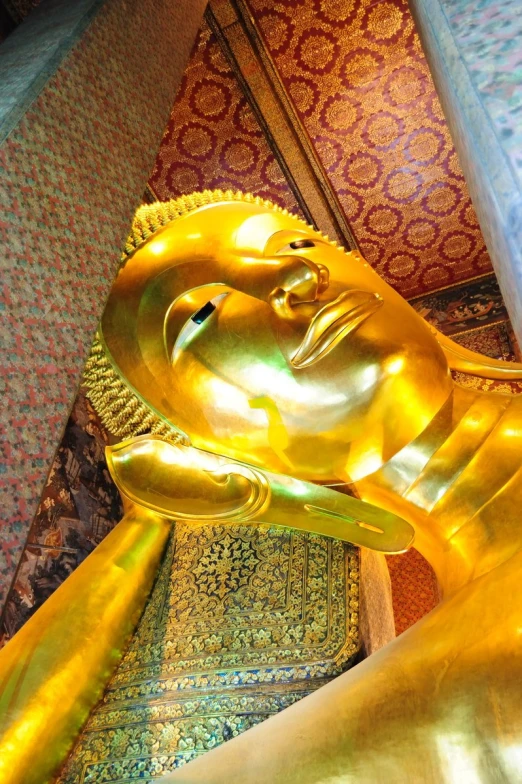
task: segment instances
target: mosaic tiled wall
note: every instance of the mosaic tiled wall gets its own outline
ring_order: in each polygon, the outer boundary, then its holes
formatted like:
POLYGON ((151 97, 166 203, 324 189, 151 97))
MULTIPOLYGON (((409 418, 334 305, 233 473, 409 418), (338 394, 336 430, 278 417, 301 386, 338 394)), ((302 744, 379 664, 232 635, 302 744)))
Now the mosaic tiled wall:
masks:
POLYGON ((158 199, 164 200, 205 188, 237 189, 264 197, 298 214, 299 208, 278 164, 214 36, 207 26, 203 24, 173 109, 166 132, 163 138, 149 186, 158 199))
MULTIPOLYGON (((139 204, 183 69, 200 22, 204 1, 181 3, 170 0, 107 0, 79 43, 73 49, 0 149, 0 242, 4 250, 0 307, 2 315, 3 364, 0 390, 4 409, 0 436, 2 444, 0 555, 0 604, 4 599, 17 564, 80 379, 82 367, 135 209, 139 204)), ((10 46, 23 29, 23 24, 1 46, 10 46)))
POLYGON ((489 271, 490 264, 459 165, 407 5, 406 0, 248 0, 285 85, 329 175, 364 255, 387 280, 407 298, 489 271))
POLYGON ((522 127, 520 119, 522 115, 522 61, 520 55, 522 35, 522 14, 519 0, 442 0, 442 5, 474 85, 497 132, 497 137, 511 164, 512 169, 522 185, 522 127))
POLYGON ((516 0, 432 0, 428 5, 422 0, 410 0, 411 8, 417 22, 422 41, 471 191, 517 338, 522 344, 522 136, 520 119, 522 108, 522 71, 519 53, 522 22, 520 3, 516 0))

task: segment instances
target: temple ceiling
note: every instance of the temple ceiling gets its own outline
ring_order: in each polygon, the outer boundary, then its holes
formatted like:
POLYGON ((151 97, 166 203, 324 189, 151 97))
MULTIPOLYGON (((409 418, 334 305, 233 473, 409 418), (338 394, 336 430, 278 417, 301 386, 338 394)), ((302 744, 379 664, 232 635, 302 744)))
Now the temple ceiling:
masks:
POLYGON ((256 193, 296 211, 350 248, 357 244, 372 266, 404 296, 410 298, 491 272, 491 265, 431 77, 405 0, 248 0, 211 0, 169 122, 150 182, 151 190, 162 200, 201 188, 233 188, 256 193))

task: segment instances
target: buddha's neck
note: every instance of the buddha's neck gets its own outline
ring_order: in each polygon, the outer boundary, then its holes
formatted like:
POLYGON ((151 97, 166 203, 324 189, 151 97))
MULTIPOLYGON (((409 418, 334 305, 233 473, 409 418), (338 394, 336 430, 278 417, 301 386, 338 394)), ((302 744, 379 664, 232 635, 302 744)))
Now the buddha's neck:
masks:
POLYGON ((410 521, 416 530, 415 546, 433 566, 443 591, 446 595, 498 565, 522 549, 522 527, 517 522, 522 506, 522 398, 483 393, 455 387, 451 397, 421 435, 398 453, 376 473, 356 483, 357 490, 363 499, 394 511, 410 521))

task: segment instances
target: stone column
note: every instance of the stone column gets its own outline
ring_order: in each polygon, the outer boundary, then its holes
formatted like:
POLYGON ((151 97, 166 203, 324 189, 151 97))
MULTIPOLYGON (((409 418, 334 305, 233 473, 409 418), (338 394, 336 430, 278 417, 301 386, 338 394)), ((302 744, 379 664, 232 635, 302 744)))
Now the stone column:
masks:
POLYGON ((520 121, 522 106, 522 78, 519 64, 522 21, 519 0, 487 0, 480 2, 465 0, 409 0, 423 46, 447 120, 500 286, 518 341, 522 343, 522 128, 520 121))
POLYGON ((141 199, 206 3, 202 0, 47 0, 0 46, 0 242, 2 248, 0 282, 1 341, 4 347, 0 380, 2 461, 0 477, 2 518, 0 533, 0 605, 9 585, 81 377, 83 365, 113 277, 132 216, 141 199))

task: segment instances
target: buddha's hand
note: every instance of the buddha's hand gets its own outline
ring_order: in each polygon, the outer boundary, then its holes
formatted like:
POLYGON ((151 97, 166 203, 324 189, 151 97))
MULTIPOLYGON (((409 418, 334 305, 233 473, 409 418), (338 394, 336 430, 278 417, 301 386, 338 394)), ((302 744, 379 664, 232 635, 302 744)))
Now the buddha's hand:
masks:
POLYGON ((131 439, 106 450, 109 469, 122 495, 133 503, 172 519, 220 523, 251 523, 257 521, 332 537, 382 552, 393 553, 402 552, 413 543, 413 529, 406 521, 394 514, 336 491, 288 476, 259 469, 241 462, 190 447, 174 445, 157 437, 146 435, 131 439))
POLYGON ((112 476, 121 494, 130 501, 172 519, 188 519, 198 521, 246 522, 257 516, 266 505, 270 491, 263 473, 252 467, 191 447, 175 445, 155 436, 143 435, 106 448, 107 463, 112 476))

